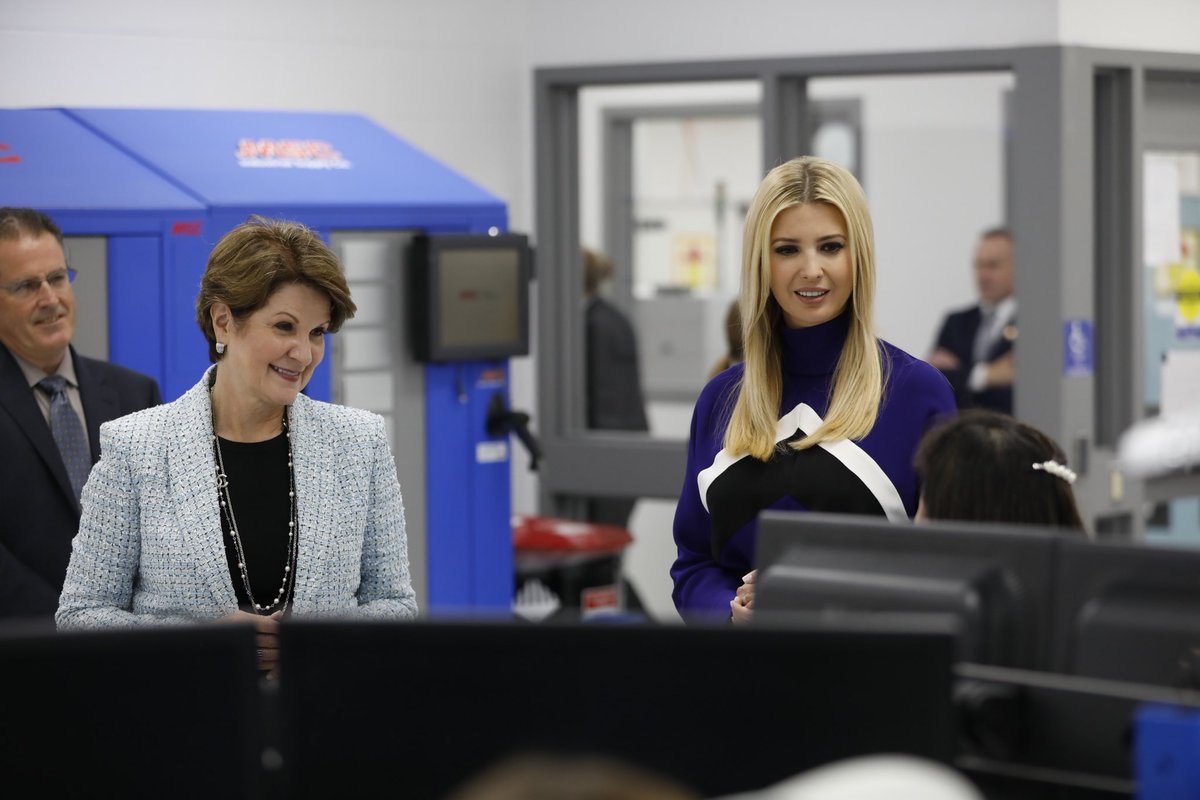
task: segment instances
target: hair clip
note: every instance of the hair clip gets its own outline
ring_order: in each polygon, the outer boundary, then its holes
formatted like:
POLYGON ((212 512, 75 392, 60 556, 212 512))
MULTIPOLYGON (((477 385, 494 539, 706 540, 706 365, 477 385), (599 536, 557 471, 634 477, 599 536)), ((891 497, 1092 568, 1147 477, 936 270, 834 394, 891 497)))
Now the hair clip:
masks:
POLYGON ((1054 460, 1047 460, 1047 461, 1033 464, 1032 469, 1037 470, 1044 471, 1060 478, 1070 485, 1074 483, 1077 477, 1076 473, 1072 470, 1054 460))

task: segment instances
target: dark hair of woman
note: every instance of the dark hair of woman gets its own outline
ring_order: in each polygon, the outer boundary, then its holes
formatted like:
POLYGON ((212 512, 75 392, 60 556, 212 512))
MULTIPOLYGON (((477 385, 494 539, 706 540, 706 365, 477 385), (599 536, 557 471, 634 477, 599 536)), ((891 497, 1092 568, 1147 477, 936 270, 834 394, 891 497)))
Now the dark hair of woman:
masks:
POLYGON ((1049 526, 1085 531, 1072 489, 1074 476, 1060 447, 1046 434, 1005 414, 980 410, 969 410, 931 430, 922 440, 915 458, 915 467, 922 485, 922 514, 927 519, 1014 523, 1049 526))

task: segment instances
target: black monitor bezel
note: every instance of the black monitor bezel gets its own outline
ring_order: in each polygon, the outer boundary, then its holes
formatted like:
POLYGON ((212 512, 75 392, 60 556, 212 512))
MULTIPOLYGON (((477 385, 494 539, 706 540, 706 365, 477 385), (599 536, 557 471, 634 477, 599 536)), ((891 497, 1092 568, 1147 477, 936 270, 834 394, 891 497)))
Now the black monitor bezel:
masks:
POLYGON ((463 361, 500 359, 528 355, 530 342, 529 321, 530 315, 528 289, 532 273, 532 252, 526 235, 513 233, 495 234, 465 234, 423 233, 414 237, 410 247, 408 262, 410 301, 408 305, 414 356, 420 362, 445 363, 463 361), (518 253, 516 299, 518 307, 518 336, 514 340, 483 345, 457 346, 446 345, 441 336, 441 314, 438 300, 441 288, 441 256, 445 250, 509 250, 514 248, 518 253))
POLYGON ((448 776, 459 784, 489 765, 517 753, 580 754, 608 757, 685 782, 709 796, 754 789, 831 760, 874 752, 903 752, 948 763, 953 754, 952 641, 944 631, 900 632, 871 629, 736 629, 729 625, 685 626, 486 623, 481 621, 424 620, 406 623, 313 621, 281 627, 281 723, 295 797, 323 797, 336 786, 353 794, 359 786, 384 785, 403 776, 414 796, 446 796, 448 776), (757 744, 729 762, 727 735, 743 724, 757 744), (454 753, 451 762, 439 763, 443 752, 454 753), (396 724, 408 715, 421 724, 396 724), (357 731, 355 738, 344 737, 348 725, 357 731))
MULTIPOLYGON (((1152 685, 1172 685, 1170 681, 1153 681, 1116 669, 1109 663, 1103 672, 1082 668, 1075 657, 1080 645, 1077 621, 1082 612, 1109 597, 1115 586, 1132 587, 1154 594, 1173 592, 1200 596, 1200 549, 1156 544, 1101 541, 1095 542, 1066 541, 1061 546, 1055 577, 1056 598, 1052 622, 1057 635, 1054 642, 1052 670, 1061 674, 1145 683, 1152 685)), ((1200 603, 1196 608, 1195 645, 1200 648, 1200 603)), ((1162 620, 1146 620, 1147 624, 1161 627, 1162 620)))
MULTIPOLYGON (((1042 669, 1050 663, 1050 632, 1049 613, 1054 601, 1053 585, 1056 548, 1064 538, 1063 532, 1053 528, 997 523, 927 521, 917 525, 906 522, 891 522, 882 517, 802 512, 765 511, 759 517, 755 560, 762 580, 763 570, 797 547, 830 548, 844 551, 866 542, 871 551, 911 555, 922 552, 952 556, 975 556, 1003 559, 1007 567, 1018 574, 1022 582, 1019 613, 1019 638, 1012 656, 997 666, 1042 669)), ((772 613, 769 593, 764 596, 760 588, 756 602, 756 612, 772 613)))
POLYGON ((264 705, 256 665, 256 634, 251 625, 198 624, 64 631, 11 624, 0 628, 0 677, 10 688, 0 740, 7 755, 5 779, 16 785, 39 786, 47 796, 159 796, 164 790, 179 797, 219 796, 233 798, 261 797, 265 785, 262 761, 264 705))

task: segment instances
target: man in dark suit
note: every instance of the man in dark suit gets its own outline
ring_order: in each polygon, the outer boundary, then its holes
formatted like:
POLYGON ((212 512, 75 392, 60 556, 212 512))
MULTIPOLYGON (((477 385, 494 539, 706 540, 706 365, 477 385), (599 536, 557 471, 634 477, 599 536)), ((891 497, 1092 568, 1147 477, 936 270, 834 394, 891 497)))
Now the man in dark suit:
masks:
POLYGON ((939 332, 934 350, 927 359, 929 363, 941 370, 953 387, 960 408, 982 407, 1010 414, 1013 409, 1014 344, 1017 337, 1012 235, 1005 227, 985 231, 975 250, 974 269, 979 298, 978 305, 947 315, 939 332))
POLYGON ((91 466, 99 459, 99 428, 102 423, 161 402, 158 385, 151 378, 115 365, 78 355, 70 345, 75 325, 75 304, 71 284, 75 272, 67 267, 61 231, 49 217, 32 209, 0 208, 0 619, 35 618, 50 621, 56 608, 80 515, 80 492, 91 466))

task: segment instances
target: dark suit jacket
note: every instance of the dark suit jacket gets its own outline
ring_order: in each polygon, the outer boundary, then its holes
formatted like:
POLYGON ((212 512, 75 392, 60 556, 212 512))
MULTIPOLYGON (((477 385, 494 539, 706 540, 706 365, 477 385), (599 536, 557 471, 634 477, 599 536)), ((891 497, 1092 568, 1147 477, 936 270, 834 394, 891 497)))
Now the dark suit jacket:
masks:
MULTIPOLYGON (((981 407, 1011 414, 1013 409, 1013 387, 988 388, 981 392, 972 392, 966 385, 975 363, 973 354, 975 338, 981 322, 982 315, 981 308, 977 305, 965 310, 948 314, 937 337, 936 346, 948 350, 959 359, 960 367, 954 370, 942 370, 953 388, 959 408, 981 407)), ((1002 336, 988 351, 984 360, 989 363, 1013 349, 1013 343, 1002 336)))
POLYGON ((590 429, 645 431, 648 427, 641 388, 636 337, 632 325, 618 308, 604 299, 596 297, 589 301, 586 311, 586 337, 587 413, 588 425, 590 429))
MULTIPOLYGON (((588 427, 594 430, 647 431, 648 427, 641 386, 636 335, 630 322, 617 307, 600 297, 592 297, 587 304, 585 324, 586 352, 586 390, 588 427)), ((628 498, 594 498, 588 502, 587 513, 589 521, 626 527, 636 500, 628 498)))
MULTIPOLYGON (((29 617, 51 618, 56 609, 81 512, 60 454, 19 365, 7 349, 0 344, 0 618, 29 617)), ((158 384, 147 376, 113 364, 80 356, 71 350, 88 428, 93 465, 99 458, 99 426, 106 421, 161 403, 158 384)))

